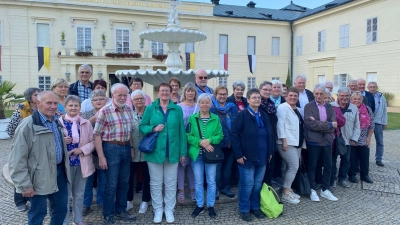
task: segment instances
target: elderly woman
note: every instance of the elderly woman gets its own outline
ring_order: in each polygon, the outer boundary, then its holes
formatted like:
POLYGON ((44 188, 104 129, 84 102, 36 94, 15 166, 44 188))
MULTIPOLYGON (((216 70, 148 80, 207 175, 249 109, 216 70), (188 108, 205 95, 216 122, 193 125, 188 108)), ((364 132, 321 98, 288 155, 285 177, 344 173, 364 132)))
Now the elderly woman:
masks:
POLYGON ((67 81, 61 78, 58 78, 52 82, 51 89, 58 97, 58 101, 59 101, 57 110, 55 115, 57 118, 62 116, 63 115, 67 114, 66 113, 64 106, 64 101, 68 93, 69 86, 67 81))
MULTIPOLYGON (((107 91, 107 82, 101 79, 100 80, 96 80, 93 82, 94 90, 100 90, 104 92, 106 95, 107 91)), ((90 98, 85 100, 81 103, 81 111, 82 113, 88 111, 93 110, 93 106, 92 101, 90 98)), ((112 102, 112 99, 107 97, 105 103, 108 104, 112 102)))
MULTIPOLYGON (((224 160, 220 163, 217 164, 217 173, 216 177, 217 183, 217 188, 221 193, 225 195, 229 198, 233 198, 235 197, 234 193, 230 190, 230 182, 232 166, 234 162, 234 156, 231 145, 231 139, 230 135, 231 131, 231 126, 238 112, 237 108, 235 104, 230 102, 227 102, 228 90, 225 86, 220 86, 215 89, 214 93, 213 104, 210 111, 218 116, 223 130, 224 137, 220 145, 224 154, 224 160)), ((217 190, 217 199, 219 198, 219 194, 217 190)))
MULTIPOLYGON (((143 88, 143 80, 135 77, 131 79, 129 85, 130 89, 132 92, 136 90, 142 90, 143 88)), ((152 104, 152 102, 151 98, 147 95, 144 96, 146 96, 145 105, 147 106, 151 104, 152 104)), ((127 98, 127 100, 126 104, 129 104, 127 105, 132 106, 132 103, 130 98, 127 98)))
POLYGON ((349 181, 353 183, 359 183, 356 177, 357 159, 359 160, 360 172, 360 179, 365 182, 369 183, 373 183, 373 180, 369 176, 369 155, 370 151, 369 147, 374 130, 373 115, 371 108, 363 103, 363 97, 361 92, 357 91, 352 93, 350 100, 352 104, 353 104, 358 108, 360 124, 361 133, 357 143, 351 146, 351 152, 350 159, 351 165, 348 173, 349 177, 349 181))
POLYGON ((284 177, 282 196, 282 200, 289 203, 296 204, 300 202, 300 196, 296 194, 291 190, 291 186, 295 178, 299 165, 301 150, 304 140, 304 136, 303 129, 304 121, 300 112, 300 109, 296 106, 299 96, 298 88, 292 87, 288 89, 287 102, 283 103, 277 110, 277 115, 278 119, 277 128, 278 138, 277 145, 277 149, 283 159, 286 163, 286 169, 284 177))
MULTIPOLYGON (((95 174, 97 174, 97 189, 96 202, 99 208, 103 207, 104 198, 104 194, 106 182, 105 170, 101 170, 99 166, 99 161, 98 156, 96 150, 92 154, 94 164, 96 169, 95 173, 88 177, 85 188, 84 197, 83 210, 82 214, 84 216, 88 215, 91 211, 91 207, 93 198, 93 183, 96 178, 95 174)), ((93 128, 97 119, 96 114, 102 107, 106 105, 107 100, 106 93, 101 90, 95 90, 91 92, 90 99, 93 109, 82 113, 81 117, 87 120, 91 123, 93 128)))
POLYGON ((145 93, 141 90, 136 90, 131 93, 131 97, 133 105, 135 109, 133 112, 133 127, 132 136, 134 153, 130 167, 129 187, 127 195, 127 210, 133 208, 134 188, 134 178, 136 170, 141 169, 143 178, 143 183, 137 183, 137 185, 143 185, 142 194, 142 201, 139 209, 139 213, 143 214, 147 212, 148 207, 148 203, 151 199, 150 192, 150 178, 147 163, 144 158, 144 153, 140 152, 138 147, 140 142, 144 136, 139 130, 139 126, 143 116, 145 109, 145 93))
POLYGON ((196 207, 191 216, 195 218, 204 211, 204 171, 206 175, 207 185, 207 207, 210 218, 214 218, 217 216, 214 208, 216 189, 216 174, 217 164, 205 163, 203 157, 204 151, 212 152, 214 149, 212 144, 219 144, 223 138, 223 134, 221 125, 217 115, 210 112, 210 110, 212 103, 212 96, 208 94, 204 93, 199 96, 197 104, 199 105, 200 111, 199 113, 193 114, 189 117, 190 131, 187 135, 188 142, 190 146, 189 151, 189 156, 191 160, 191 165, 194 172, 195 182, 196 207))
MULTIPOLYGON (((197 95, 198 95, 196 86, 190 82, 184 86, 183 93, 181 97, 181 103, 177 103, 182 109, 183 113, 183 117, 185 126, 187 126, 189 116, 199 111, 199 107, 196 103, 197 99, 197 95)), ((191 200, 196 201, 194 189, 195 186, 194 175, 192 168, 190 165, 190 161, 188 157, 183 163, 179 163, 178 170, 178 192, 177 199, 179 203, 184 203, 185 197, 184 185, 185 183, 185 170, 187 167, 187 174, 191 200)))
MULTIPOLYGON (((71 179, 68 186, 69 192, 73 200, 73 205, 72 209, 74 217, 73 222, 78 225, 86 225, 82 216, 84 192, 86 183, 88 177, 93 174, 95 170, 92 159, 92 151, 94 150, 93 127, 89 121, 79 116, 80 110, 80 99, 78 96, 70 95, 65 98, 65 104, 66 114, 60 117, 59 120, 64 128, 65 143, 67 144, 67 149, 69 154, 70 170, 70 175, 71 179)), ((70 213, 67 214, 63 224, 68 225, 70 220, 70 213)))
POLYGON ((177 177, 178 161, 184 162, 187 152, 187 145, 185 128, 183 118, 183 113, 181 108, 172 102, 171 97, 172 87, 166 83, 161 83, 158 87, 158 99, 146 108, 141 122, 139 127, 141 132, 145 135, 155 132, 159 132, 156 142, 155 149, 149 153, 145 153, 145 159, 148 165, 150 176, 150 186, 152 201, 152 205, 154 209, 154 223, 161 223, 164 211, 167 223, 172 223, 175 221, 173 213, 176 202, 177 177), (163 198, 163 183, 165 187, 165 195, 163 200, 163 198), (163 203, 166 205, 164 210, 163 203))
POLYGON ((172 87, 171 100, 176 104, 180 103, 180 99, 181 97, 178 93, 179 89, 181 88, 181 84, 179 80, 179 79, 173 77, 171 78, 170 79, 168 83, 172 87))
MULTIPOLYGON (((31 115, 33 111, 37 109, 37 105, 38 101, 37 96, 41 90, 39 88, 31 87, 24 91, 25 102, 16 104, 16 109, 13 113, 9 123, 6 129, 7 134, 11 137, 14 137, 14 133, 21 120, 31 115)), ((18 211, 21 212, 25 211, 28 209, 26 204, 28 200, 23 197, 21 193, 16 193, 16 189, 14 187, 14 202, 16 206, 18 211)))
POLYGON ((278 106, 286 101, 281 95, 282 95, 283 88, 282 83, 278 80, 273 80, 271 81, 272 85, 272 89, 271 93, 270 98, 274 104, 277 109, 278 107, 278 106))
MULTIPOLYGON (((324 84, 326 89, 328 89, 331 93, 333 92, 333 88, 334 86, 332 82, 330 81, 326 81, 324 84)), ((334 102, 335 100, 335 98, 333 98, 332 94, 329 99, 329 102, 328 103, 334 102)))
POLYGON ((227 102, 231 102, 235 104, 239 112, 240 112, 247 108, 248 107, 248 103, 246 98, 244 97, 243 96, 245 89, 245 85, 243 82, 239 81, 235 82, 234 82, 232 86, 233 88, 233 94, 227 98, 227 102))
POLYGON ((288 94, 288 86, 286 84, 282 84, 282 91, 281 98, 282 96, 285 100, 288 94))
POLYGON ((251 212, 258 218, 265 218, 264 214, 260 209, 260 192, 265 171, 274 153, 274 145, 275 141, 271 124, 266 113, 260 107, 262 98, 258 89, 252 89, 247 92, 247 97, 249 104, 248 108, 237 115, 232 127, 231 141, 235 157, 239 165, 240 174, 238 199, 240 216, 245 221, 252 221, 251 212))

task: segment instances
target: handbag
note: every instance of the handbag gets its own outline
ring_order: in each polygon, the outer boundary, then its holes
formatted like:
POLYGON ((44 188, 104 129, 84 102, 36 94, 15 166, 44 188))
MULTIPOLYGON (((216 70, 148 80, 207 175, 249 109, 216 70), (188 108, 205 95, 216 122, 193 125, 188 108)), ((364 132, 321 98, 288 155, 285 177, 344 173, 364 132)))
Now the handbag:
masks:
POLYGON ((310 184, 304 163, 303 160, 296 175, 295 179, 292 184, 292 186, 300 195, 304 195, 309 196, 311 193, 311 188, 310 184))
MULTIPOLYGON (((157 138, 159 134, 159 132, 152 132, 148 134, 141 140, 141 141, 138 148, 139 150, 140 151, 144 153, 152 153, 155 148, 157 138)), ((167 118, 169 113, 169 110, 167 110, 166 115, 165 113, 164 118, 162 124, 165 124, 167 118)))
MULTIPOLYGON (((224 154, 219 144, 210 144, 213 146, 214 150, 211 152, 209 152, 203 148, 202 149, 203 159, 204 163, 212 164, 213 163, 221 163, 224 158, 224 154)), ((203 137, 201 131, 198 118, 196 118, 196 124, 197 122, 198 131, 201 139, 203 137)))
POLYGON ((338 155, 345 155, 347 153, 347 149, 344 138, 343 137, 341 133, 340 132, 340 136, 339 134, 335 139, 335 150, 338 155))
POLYGON ((277 194, 273 188, 265 183, 264 182, 260 193, 260 208, 263 213, 269 218, 276 218, 280 216, 283 212, 283 205, 280 200, 277 194))

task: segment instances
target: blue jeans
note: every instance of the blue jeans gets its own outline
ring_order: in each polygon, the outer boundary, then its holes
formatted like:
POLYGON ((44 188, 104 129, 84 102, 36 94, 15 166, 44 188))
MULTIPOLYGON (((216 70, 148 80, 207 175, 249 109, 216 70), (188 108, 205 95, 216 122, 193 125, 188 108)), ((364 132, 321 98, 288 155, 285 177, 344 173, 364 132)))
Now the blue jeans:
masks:
POLYGON ((341 160, 340 164, 339 173, 337 177, 336 178, 337 172, 337 159, 338 155, 335 150, 334 154, 333 152, 332 163, 332 168, 330 182, 330 186, 332 186, 335 180, 338 178, 339 181, 342 181, 347 179, 347 174, 350 168, 350 163, 351 147, 350 145, 346 145, 347 149, 347 153, 344 155, 340 155, 341 160))
POLYGON ((384 151, 383 133, 383 126, 384 125, 375 123, 374 133, 376 142, 376 152, 375 157, 376 161, 382 161, 382 159, 384 151))
POLYGON ((206 174, 207 186, 207 207, 214 207, 215 200, 216 194, 216 174, 217 164, 212 164, 204 163, 202 155, 199 155, 195 161, 191 160, 192 169, 194 173, 195 183, 195 190, 196 202, 198 207, 204 207, 204 170, 206 174))
POLYGON ((109 143, 103 141, 103 149, 105 157, 107 161, 108 168, 105 172, 106 177, 105 194, 104 192, 103 217, 114 217, 114 212, 118 214, 125 210, 127 206, 127 194, 129 186, 130 165, 131 159, 131 154, 130 145, 123 146, 109 143))
POLYGON ((233 151, 231 148, 222 148, 224 155, 224 160, 220 163, 217 164, 216 180, 217 184, 217 188, 220 190, 230 188, 232 165, 235 163, 233 151), (222 175, 222 180, 221 178, 222 175))
POLYGON ((250 162, 245 162, 245 165, 238 164, 240 174, 239 185, 239 192, 238 196, 239 210, 241 212, 250 212, 250 209, 255 210, 260 209, 260 192, 262 187, 262 183, 266 169, 266 165, 255 165, 250 162))
MULTIPOLYGON (((103 205, 104 199, 104 192, 106 183, 106 179, 105 170, 96 169, 98 180, 97 194, 96 201, 97 205, 103 205)), ((93 200, 93 190, 94 174, 92 174, 92 175, 88 177, 87 182, 85 187, 84 198, 84 206, 87 207, 91 207, 93 200)))
POLYGON ((57 166, 57 185, 59 190, 57 192, 47 195, 35 195, 29 199, 31 206, 28 212, 28 225, 42 225, 44 219, 47 214, 47 198, 50 203, 50 216, 51 218, 50 225, 62 224, 65 218, 68 211, 68 206, 67 208, 68 200, 68 187, 66 174, 64 165, 64 161, 57 166))

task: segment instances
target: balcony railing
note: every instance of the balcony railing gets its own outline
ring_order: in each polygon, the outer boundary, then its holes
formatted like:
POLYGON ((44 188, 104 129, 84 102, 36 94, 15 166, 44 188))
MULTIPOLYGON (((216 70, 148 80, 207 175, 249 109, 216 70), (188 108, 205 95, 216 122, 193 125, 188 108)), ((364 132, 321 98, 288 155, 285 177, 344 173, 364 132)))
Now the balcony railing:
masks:
POLYGON ((88 48, 84 49, 68 48, 64 48, 60 50, 59 56, 75 56, 76 51, 77 52, 84 53, 91 53, 96 57, 106 57, 105 55, 108 53, 128 53, 133 54, 137 53, 141 54, 141 58, 152 58, 152 51, 135 50, 123 51, 116 49, 94 49, 88 48))

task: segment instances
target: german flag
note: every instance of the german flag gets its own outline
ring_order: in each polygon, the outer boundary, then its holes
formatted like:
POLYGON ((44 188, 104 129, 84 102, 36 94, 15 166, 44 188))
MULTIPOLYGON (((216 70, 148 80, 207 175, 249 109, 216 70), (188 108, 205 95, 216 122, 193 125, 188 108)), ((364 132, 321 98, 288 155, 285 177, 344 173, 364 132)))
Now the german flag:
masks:
POLYGON ((195 53, 191 52, 193 53, 186 53, 186 70, 193 69, 195 68, 195 53))
POLYGON ((44 66, 48 69, 46 70, 50 71, 50 47, 37 47, 38 51, 38 71, 40 71, 44 64, 44 66))

